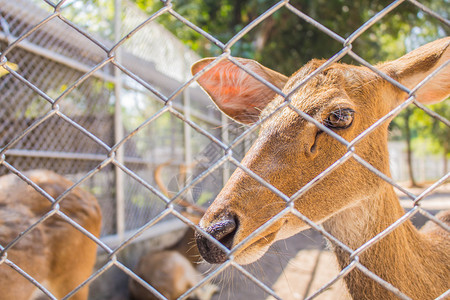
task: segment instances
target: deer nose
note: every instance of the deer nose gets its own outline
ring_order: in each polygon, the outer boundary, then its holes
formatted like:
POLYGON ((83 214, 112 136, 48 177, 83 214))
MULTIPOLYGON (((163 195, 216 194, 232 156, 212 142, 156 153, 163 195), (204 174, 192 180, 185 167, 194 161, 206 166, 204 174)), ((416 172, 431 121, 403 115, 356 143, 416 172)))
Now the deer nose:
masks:
MULTIPOLYGON (((222 218, 217 222, 210 226, 204 229, 208 233, 228 249, 231 249, 233 242, 234 237, 238 227, 237 222, 235 217, 231 215, 227 215, 226 217, 222 218)), ((208 239, 198 232, 196 232, 196 240, 198 249, 202 257, 208 262, 214 264, 219 264, 225 262, 227 259, 227 254, 214 243, 208 239)))

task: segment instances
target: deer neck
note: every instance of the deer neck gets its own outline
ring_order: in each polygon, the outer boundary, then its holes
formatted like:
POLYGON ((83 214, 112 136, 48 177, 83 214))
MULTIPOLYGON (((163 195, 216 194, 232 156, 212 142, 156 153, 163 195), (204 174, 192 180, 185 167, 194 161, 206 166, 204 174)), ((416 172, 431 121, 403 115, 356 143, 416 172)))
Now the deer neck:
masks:
MULTIPOLYGON (((437 296, 443 293, 442 288, 447 286, 449 277, 443 270, 448 270, 442 260, 444 249, 440 248, 433 240, 421 233, 407 220, 388 235, 361 254, 359 258, 362 265, 413 299, 425 299, 433 295, 437 296)), ((358 248, 400 218, 404 212, 392 187, 387 186, 380 194, 364 200, 357 205, 341 212, 323 223, 324 228, 338 239, 353 249, 358 248)), ((392 299, 396 298, 393 294, 358 270, 354 269, 344 279, 351 295, 355 299, 392 299)), ((345 268, 350 262, 349 254, 338 246, 333 246, 340 268, 345 268)))

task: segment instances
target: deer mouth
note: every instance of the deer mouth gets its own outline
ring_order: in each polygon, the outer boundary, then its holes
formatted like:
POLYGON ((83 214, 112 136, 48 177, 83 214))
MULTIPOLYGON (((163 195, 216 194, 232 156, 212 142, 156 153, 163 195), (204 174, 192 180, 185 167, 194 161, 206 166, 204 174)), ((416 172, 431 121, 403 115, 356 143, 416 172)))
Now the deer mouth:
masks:
MULTIPOLYGON (((234 256, 234 261, 242 265, 253 263, 259 259, 265 254, 272 244, 280 239, 280 234, 282 231, 283 226, 286 222, 285 220, 281 220, 276 222, 261 232, 238 248, 234 256)), ((235 240, 239 241, 234 244, 234 247, 251 234, 246 237, 240 239, 238 238, 235 240)))
MULTIPOLYGON (((267 233, 263 236, 258 235, 237 249, 234 255, 234 261, 243 265, 251 263, 261 258, 276 239, 280 228, 277 226, 274 228, 269 228, 269 233, 267 233)), ((228 260, 229 255, 214 243, 209 240, 201 234, 197 232, 196 237, 198 249, 202 257, 208 262, 214 264, 218 264, 223 263, 228 260)), ((221 229, 218 233, 212 232, 212 234, 222 245, 231 250, 246 238, 240 238, 236 235, 240 234, 233 226, 220 222, 212 227, 221 229), (227 230, 224 233, 223 230, 227 230)), ((209 228, 206 230, 211 233, 209 228)))
POLYGON ((262 257, 267 251, 272 244, 276 241, 277 235, 279 230, 278 229, 264 236, 259 238, 255 241, 248 245, 237 251, 234 259, 238 264, 244 265, 252 263, 256 261, 262 257))
MULTIPOLYGON (((242 247, 235 252, 234 261, 242 265, 248 264, 252 263, 256 261, 264 255, 270 247, 273 244, 277 241, 285 239, 297 233, 302 230, 309 228, 305 226, 301 226, 298 223, 292 224, 289 220, 284 218, 274 223, 262 232, 246 243, 242 247)), ((237 241, 234 245, 234 248, 238 243, 237 241)), ((241 241, 246 238, 241 239, 236 239, 241 241)))

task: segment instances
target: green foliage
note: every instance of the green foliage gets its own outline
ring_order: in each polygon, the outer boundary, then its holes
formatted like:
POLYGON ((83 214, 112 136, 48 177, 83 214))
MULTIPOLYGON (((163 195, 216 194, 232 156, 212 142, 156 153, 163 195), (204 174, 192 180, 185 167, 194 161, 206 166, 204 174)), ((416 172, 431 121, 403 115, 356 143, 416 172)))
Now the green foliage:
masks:
MULTIPOLYGON (((424 148, 427 153, 444 154, 448 157, 450 157, 450 128, 445 124, 430 116, 420 109, 415 109, 413 114, 411 116, 411 123, 414 124, 415 136, 413 143, 414 148, 424 148), (419 147, 419 145, 425 145, 425 147, 419 147)), ((450 106, 447 101, 432 105, 429 106, 430 109, 449 120, 450 118, 450 106)))
MULTIPOLYGON (((343 48, 342 44, 336 41, 286 8, 281 8, 240 39, 231 49, 233 55, 256 59, 265 65, 286 74, 291 74, 312 58, 329 58, 343 48)), ((405 2, 360 36, 353 44, 353 50, 371 63, 397 57, 416 44, 423 43, 425 38, 434 39, 438 36, 446 35, 449 31, 439 21, 422 12, 412 4, 405 2)), ((225 43, 248 24, 278 2, 265 0, 226 0, 222 1, 204 0, 180 0, 172 2, 174 10, 199 27, 225 43)), ((393 1, 387 0, 363 0, 359 1, 341 0, 294 0, 289 3, 342 37, 347 37, 373 16, 393 1)), ((203 56, 218 56, 222 51, 208 40, 168 14, 163 14, 157 20, 195 51, 203 56)), ((163 6, 158 0, 135 0, 138 6, 149 13, 153 13, 163 6)), ((440 1, 426 0, 422 2, 445 16, 448 0, 440 1)), ((352 62, 347 56, 343 61, 352 62)))
MULTIPOLYGON (((409 133, 413 148, 418 155, 424 155, 428 153, 437 154, 444 154, 448 157, 450 157, 450 129, 446 124, 431 116, 421 109, 418 108, 411 105, 397 116, 389 126, 394 133, 393 139, 398 140, 404 140, 408 134, 406 131, 408 128, 405 123, 407 120, 409 124, 409 133)), ((440 103, 429 105, 428 108, 448 120, 450 119, 450 104, 447 100, 440 103)))

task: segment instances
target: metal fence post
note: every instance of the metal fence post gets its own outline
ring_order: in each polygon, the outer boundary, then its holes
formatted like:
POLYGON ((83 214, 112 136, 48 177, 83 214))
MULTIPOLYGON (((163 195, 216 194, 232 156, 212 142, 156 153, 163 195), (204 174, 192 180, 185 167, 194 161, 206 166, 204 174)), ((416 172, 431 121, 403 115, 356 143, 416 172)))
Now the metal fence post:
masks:
MULTIPOLYGON (((193 158, 192 153, 192 128, 185 122, 183 126, 184 134, 184 158, 186 166, 185 182, 182 184, 187 184, 191 179, 193 158)), ((185 89, 182 94, 185 117, 190 120, 191 110, 191 104, 189 90, 185 89)), ((189 193, 185 196, 190 197, 191 193, 189 193)))
MULTIPOLYGON (((224 143, 228 144, 229 142, 228 120, 228 118, 223 114, 221 114, 221 138, 224 143)), ((224 164, 223 171, 222 170, 223 183, 224 187, 227 182, 230 176, 230 169, 228 165, 226 164, 224 164)))
MULTIPOLYGON (((115 182, 116 214, 116 228, 119 241, 124 240, 125 224, 125 215, 124 182, 124 175, 119 167, 115 166, 115 182)), ((114 70, 115 83, 114 88, 115 99, 114 120, 114 133, 115 143, 118 143, 124 136, 123 128, 122 113, 121 100, 122 88, 121 71, 116 67, 114 70)), ((122 0, 114 0, 114 38, 116 43, 121 39, 121 16, 122 0)), ((116 151, 116 158, 118 162, 122 164, 124 161, 124 153, 123 148, 119 147, 116 151)), ((115 55, 116 57, 116 61, 121 62, 121 48, 117 47, 115 55)))

